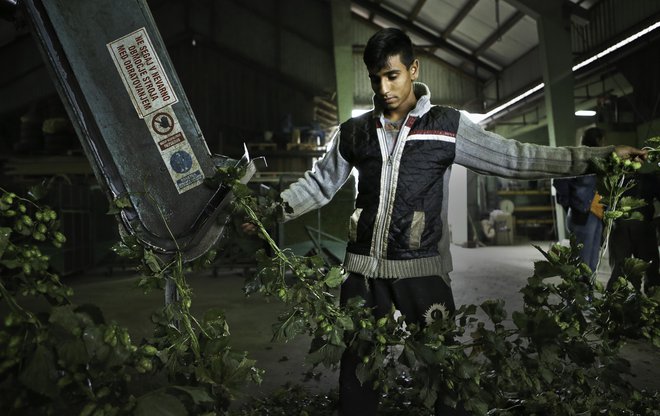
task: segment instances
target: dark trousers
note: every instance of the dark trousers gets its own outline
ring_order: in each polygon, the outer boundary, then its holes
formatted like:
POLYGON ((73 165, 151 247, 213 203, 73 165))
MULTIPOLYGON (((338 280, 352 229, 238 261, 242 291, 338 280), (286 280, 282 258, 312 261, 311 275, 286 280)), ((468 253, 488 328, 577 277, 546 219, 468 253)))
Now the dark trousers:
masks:
MULTIPOLYGON (((399 279, 390 279, 366 278, 360 275, 351 273, 341 287, 340 302, 343 306, 350 298, 361 297, 366 301, 365 307, 373 308, 374 314, 377 318, 389 313, 393 304, 405 316, 406 322, 424 325, 442 309, 439 304, 452 314, 456 310, 451 289, 440 276, 433 276, 399 279)), ((347 348, 341 359, 339 380, 340 396, 340 416, 372 416, 377 415, 378 399, 378 393, 372 388, 370 383, 360 384, 355 372, 361 359, 353 349, 347 348)), ((436 415, 465 415, 438 402, 436 408, 436 415)))
MULTIPOLYGON (((622 267, 624 259, 633 256, 650 263, 649 267, 646 272, 646 280, 643 287, 647 289, 660 286, 660 277, 658 243, 655 227, 652 222, 639 220, 617 220, 610 234, 609 249, 610 263, 612 267, 612 273, 607 286, 610 289, 615 279, 622 275, 622 267)), ((631 282, 640 291, 642 282, 631 282)))

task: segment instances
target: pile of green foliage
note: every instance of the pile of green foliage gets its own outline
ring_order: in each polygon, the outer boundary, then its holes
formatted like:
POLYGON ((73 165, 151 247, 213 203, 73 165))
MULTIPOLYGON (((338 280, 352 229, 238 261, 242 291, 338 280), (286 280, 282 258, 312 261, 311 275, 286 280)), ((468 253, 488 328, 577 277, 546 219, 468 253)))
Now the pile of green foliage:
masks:
POLYGON ((180 258, 171 259, 168 264, 133 240, 127 239, 115 247, 119 254, 138 259, 143 276, 138 284, 146 290, 164 285, 165 279, 173 279, 179 288, 180 299, 153 314, 154 336, 135 344, 126 329, 104 319, 102 311, 94 305, 73 305, 70 300, 72 292, 49 267, 49 256, 43 253, 49 244, 57 248, 67 241, 59 229, 58 214, 49 207, 38 205, 35 197, 44 193, 34 188, 25 199, 0 188, 0 297, 3 314, 0 330, 0 413, 4 415, 155 415, 217 414, 227 410, 237 388, 250 381, 260 382, 261 373, 244 354, 230 349, 228 326, 221 311, 209 310, 200 322, 190 314, 190 293, 186 286, 180 258))
MULTIPOLYGON (((305 332, 313 338, 308 358, 312 364, 336 367, 344 350, 354 348, 362 358, 357 377, 381 390, 383 415, 429 414, 437 399, 451 406, 460 404, 474 415, 586 414, 659 415, 660 393, 636 389, 629 381, 630 365, 619 354, 628 339, 645 339, 660 349, 660 291, 640 293, 629 282, 639 278, 648 265, 630 258, 623 275, 608 293, 579 259, 579 247, 555 245, 543 252, 544 260, 534 263, 534 271, 523 290, 524 310, 513 312, 511 325, 502 300, 490 300, 478 305, 466 305, 425 327, 407 323, 393 312, 376 318, 357 298, 340 308, 334 293, 345 277, 342 269, 326 265, 320 257, 301 257, 278 247, 268 234, 263 220, 279 216, 286 207, 274 195, 265 204, 237 179, 243 176, 235 169, 222 169, 212 181, 232 185, 236 214, 255 222, 270 250, 258 253, 258 272, 245 283, 248 295, 259 293, 279 299, 288 307, 274 325, 274 341, 285 341, 305 332), (488 320, 478 318, 479 309, 488 320)), ((0 188, 0 304, 4 313, 0 328, 0 413, 8 415, 66 414, 93 415, 227 415, 236 391, 249 382, 260 382, 262 374, 244 352, 232 351, 227 323, 221 310, 209 310, 200 320, 191 313, 192 296, 185 277, 187 271, 212 263, 218 250, 211 250, 193 265, 183 265, 180 255, 163 259, 128 236, 114 247, 117 254, 137 261, 141 275, 137 285, 144 290, 162 289, 167 281, 174 282, 178 297, 153 315, 154 335, 135 344, 126 329, 105 320, 101 311, 93 305, 73 305, 70 300, 72 292, 49 267, 44 245, 59 247, 67 240, 58 230, 58 216, 51 208, 38 204, 35 191, 24 198, 0 188), (24 306, 39 298, 47 306, 36 311, 24 306)), ((330 415, 336 405, 336 394, 314 395, 296 386, 286 386, 281 392, 238 410, 238 415, 330 415)), ((606 220, 631 216, 640 202, 623 196, 623 179, 641 167, 614 157, 596 162, 604 183, 602 191, 609 209, 606 220)), ((649 140, 649 162, 657 165, 660 139, 649 140)), ((125 198, 115 201, 119 208, 130 202, 125 198)))
MULTIPOLYGON (((628 259, 623 275, 608 293, 595 278, 596 273, 579 260, 579 245, 573 240, 569 248, 555 243, 547 252, 538 247, 545 259, 534 264, 534 272, 523 289, 524 308, 512 313, 513 327, 504 325, 507 314, 503 300, 490 300, 478 305, 463 305, 453 314, 424 327, 405 323, 405 317, 396 315, 394 310, 382 317, 374 317, 359 298, 340 309, 331 291, 342 283, 343 275, 340 268, 327 268, 319 258, 300 257, 275 245, 260 221, 265 216, 278 216, 285 207, 274 203, 259 204, 251 193, 235 183, 236 207, 257 226, 274 255, 258 254, 259 271, 246 285, 247 292, 277 297, 290 308, 278 318, 274 333, 275 341, 285 341, 301 333, 308 333, 313 339, 308 359, 314 364, 336 367, 345 348, 355 349, 363 360, 357 371, 360 381, 369 381, 383 393, 382 411, 388 411, 388 397, 400 395, 400 376, 407 373, 409 380, 407 394, 430 410, 438 399, 451 406, 461 405, 474 415, 601 414, 657 415, 660 408, 659 392, 640 391, 630 384, 630 365, 619 353, 629 339, 645 339, 660 349, 660 291, 640 293, 628 282, 639 281, 648 265, 638 259, 628 259), (487 323, 477 318, 478 308, 488 317, 487 323)), ((642 167, 640 162, 620 159, 614 152, 608 159, 593 161, 601 179, 601 191, 608 209, 606 216, 608 233, 614 218, 636 219, 636 211, 644 202, 622 195, 635 181, 623 181, 642 167)), ((648 166, 659 162, 660 137, 648 141, 648 166)), ((224 171, 226 182, 238 174, 224 171)))

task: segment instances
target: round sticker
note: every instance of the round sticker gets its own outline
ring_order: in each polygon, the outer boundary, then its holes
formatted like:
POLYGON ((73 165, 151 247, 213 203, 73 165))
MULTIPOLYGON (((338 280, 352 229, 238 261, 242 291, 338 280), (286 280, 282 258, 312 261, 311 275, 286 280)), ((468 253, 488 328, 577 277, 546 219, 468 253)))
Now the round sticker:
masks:
POLYGON ((173 117, 169 114, 164 112, 160 112, 153 116, 152 123, 152 127, 155 132, 159 134, 164 135, 169 134, 173 130, 174 126, 174 122, 173 117))
POLYGON ((180 150, 172 154, 170 158, 170 164, 173 170, 178 173, 184 173, 190 170, 193 163, 192 158, 190 154, 184 151, 180 150))

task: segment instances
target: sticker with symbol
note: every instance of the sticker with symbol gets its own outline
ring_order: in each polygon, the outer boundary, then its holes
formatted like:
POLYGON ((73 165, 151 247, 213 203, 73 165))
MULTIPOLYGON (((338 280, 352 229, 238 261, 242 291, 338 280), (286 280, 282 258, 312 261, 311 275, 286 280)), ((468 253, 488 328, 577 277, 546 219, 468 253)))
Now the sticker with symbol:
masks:
POLYGON ((191 155, 185 151, 181 150, 172 154, 170 158, 170 165, 175 172, 180 174, 189 171, 193 165, 193 161, 191 155))
POLYGON ((153 116, 152 123, 152 127, 155 132, 161 135, 166 135, 170 133, 174 128, 174 121, 173 117, 169 114, 164 112, 160 112, 153 116))

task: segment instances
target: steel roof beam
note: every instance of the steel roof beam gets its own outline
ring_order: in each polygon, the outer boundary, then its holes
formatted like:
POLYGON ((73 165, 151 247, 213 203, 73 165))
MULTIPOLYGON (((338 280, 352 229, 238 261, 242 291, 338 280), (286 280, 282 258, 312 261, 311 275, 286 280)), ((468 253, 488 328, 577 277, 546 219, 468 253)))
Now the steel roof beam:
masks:
POLYGON ((513 15, 484 41, 474 52, 474 55, 479 56, 481 55, 497 41, 508 31, 516 24, 525 17, 525 13, 518 11, 513 15))
POLYGON ((447 40, 435 35, 427 30, 413 24, 405 18, 369 0, 352 0, 354 4, 366 9, 424 38, 436 46, 459 57, 468 61, 494 74, 499 73, 499 70, 491 65, 481 60, 475 56, 449 43, 447 40))
POLYGON ((449 36, 471 11, 479 0, 470 0, 458 13, 443 32, 441 36, 443 39, 447 39, 449 36))
POLYGON ((410 21, 414 21, 418 15, 422 8, 426 2, 426 0, 418 0, 413 8, 413 10, 408 14, 408 18, 410 21))

